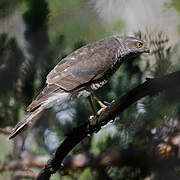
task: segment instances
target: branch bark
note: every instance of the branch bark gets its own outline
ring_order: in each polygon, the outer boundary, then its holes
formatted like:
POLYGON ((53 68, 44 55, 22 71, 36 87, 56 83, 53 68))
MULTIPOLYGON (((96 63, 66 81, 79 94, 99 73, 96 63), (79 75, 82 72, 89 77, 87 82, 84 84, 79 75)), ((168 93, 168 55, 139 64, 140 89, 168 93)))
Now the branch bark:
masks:
MULTIPOLYGON (((118 166, 120 167, 127 166, 139 168, 147 168, 149 169, 155 166, 155 165, 162 164, 162 162, 168 161, 168 163, 173 160, 178 160, 178 148, 176 145, 165 143, 161 143, 157 144, 150 144, 143 150, 137 150, 136 147, 130 147, 126 149, 121 150, 117 150, 107 151, 97 155, 86 153, 81 153, 71 156, 66 156, 63 161, 63 166, 61 170, 62 174, 66 174, 67 170, 71 170, 74 171, 80 168, 84 168, 89 167, 97 169, 102 168, 109 166, 118 166)), ((21 159, 14 160, 10 162, 4 162, 4 163, 0 161, 0 173, 6 171, 14 171, 18 170, 23 171, 19 174, 13 175, 19 177, 23 175, 31 176, 31 175, 35 176, 29 168, 43 168, 49 158, 49 155, 34 155, 26 151, 22 153, 21 159)))
POLYGON ((170 163, 172 168, 179 160, 177 157, 178 153, 177 149, 172 146, 168 145, 170 144, 161 143, 157 146, 152 145, 154 144, 149 145, 146 149, 142 150, 137 150, 133 147, 130 147, 126 149, 122 150, 114 150, 105 152, 98 155, 89 154, 85 153, 81 153, 73 156, 66 157, 63 162, 64 166, 61 170, 62 172, 66 172, 67 169, 74 170, 74 171, 78 169, 79 168, 84 168, 89 167, 97 169, 98 168, 104 168, 108 166, 122 167, 127 166, 131 167, 140 168, 152 169, 152 167, 155 169, 162 168, 162 164, 167 167, 170 163))
POLYGON ((49 156, 47 155, 40 155, 36 156, 26 151, 25 151, 21 154, 21 158, 19 159, 14 160, 10 162, 4 162, 0 161, 0 173, 6 171, 10 171, 8 170, 14 171, 16 170, 27 171, 25 172, 29 171, 29 168, 42 168, 45 164, 49 158, 49 156))
POLYGON ((76 128, 70 133, 68 135, 62 143, 57 149, 55 153, 40 172, 36 179, 39 180, 49 180, 50 176, 56 172, 59 168, 63 168, 63 166, 62 162, 66 155, 83 139, 90 134, 91 134, 100 130, 102 126, 108 123, 109 121, 114 119, 117 115, 121 113, 131 105, 140 99, 146 96, 150 96, 155 95, 161 92, 170 88, 170 86, 173 91, 173 88, 178 87, 180 84, 180 71, 176 71, 178 72, 175 72, 159 78, 149 79, 137 87, 128 92, 123 96, 118 99, 118 100, 113 102, 97 117, 96 115, 92 121, 90 125, 88 122, 83 125, 76 128))
POLYGON ((18 180, 27 179, 31 179, 31 180, 36 178, 37 174, 38 173, 32 172, 18 172, 18 173, 12 176, 10 180, 18 180))

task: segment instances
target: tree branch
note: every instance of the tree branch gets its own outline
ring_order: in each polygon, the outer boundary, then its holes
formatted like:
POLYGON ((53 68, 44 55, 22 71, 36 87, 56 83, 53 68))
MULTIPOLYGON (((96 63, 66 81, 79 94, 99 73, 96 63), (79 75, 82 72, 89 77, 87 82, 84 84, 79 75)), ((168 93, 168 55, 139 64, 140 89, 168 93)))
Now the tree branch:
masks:
POLYGON ((75 155, 66 157, 63 162, 63 168, 60 170, 65 173, 67 169, 74 170, 81 168, 91 167, 92 168, 103 168, 109 166, 123 167, 126 166, 138 168, 142 168, 151 169, 156 167, 157 169, 163 165, 164 166, 168 165, 169 163, 176 162, 174 161, 179 162, 179 159, 177 158, 178 152, 177 148, 174 147, 164 143, 161 143, 157 146, 152 145, 154 144, 149 145, 146 149, 142 150, 136 150, 135 148, 131 147, 128 148, 123 150, 114 150, 105 152, 98 155, 95 155, 86 153, 82 153, 75 155))
POLYGON ((146 96, 151 96, 168 89, 169 89, 170 86, 172 90, 180 85, 180 71, 176 71, 178 72, 175 72, 159 78, 149 79, 137 87, 133 89, 120 98, 116 101, 113 102, 101 113, 99 117, 95 116, 90 126, 88 122, 83 125, 76 128, 68 135, 62 143, 57 149, 55 153, 47 163, 43 169, 42 169, 37 177, 37 180, 49 180, 51 174, 55 173, 58 169, 63 167, 62 162, 66 155, 83 139, 90 134, 91 134, 100 130, 102 126, 108 123, 109 121, 114 119, 117 115, 121 113, 131 105, 140 99, 146 96))
POLYGON ((37 177, 37 173, 33 172, 20 172, 16 173, 16 174, 12 176, 10 180, 15 180, 28 179, 35 179, 37 177))
MULTIPOLYGON (((164 161, 164 162, 168 160, 168 163, 175 159, 178 161, 178 148, 176 145, 165 143, 161 143, 157 144, 150 144, 143 150, 138 150, 132 146, 126 149, 121 150, 117 150, 107 151, 97 155, 86 153, 81 153, 71 156, 66 156, 63 161, 63 166, 61 170, 65 175, 68 169, 73 171, 79 168, 84 168, 89 167, 97 169, 102 168, 109 166, 118 166, 120 167, 127 166, 139 168, 150 168, 155 165, 160 164, 164 161)), ((49 155, 34 155, 26 151, 22 153, 21 159, 10 161, 12 162, 4 162, 4 163, 0 161, 0 173, 6 171, 14 171, 19 170, 23 171, 19 174, 13 175, 18 177, 27 175, 31 176, 31 175, 35 176, 29 168, 42 168, 46 163, 49 158, 49 155)))
POLYGON ((47 155, 40 155, 36 156, 26 151, 24 151, 21 156, 21 159, 14 160, 10 162, 4 162, 0 161, 0 173, 2 172, 11 170, 12 171, 18 170, 27 171, 25 172, 29 171, 29 168, 42 168, 45 164, 49 158, 49 156, 47 155))

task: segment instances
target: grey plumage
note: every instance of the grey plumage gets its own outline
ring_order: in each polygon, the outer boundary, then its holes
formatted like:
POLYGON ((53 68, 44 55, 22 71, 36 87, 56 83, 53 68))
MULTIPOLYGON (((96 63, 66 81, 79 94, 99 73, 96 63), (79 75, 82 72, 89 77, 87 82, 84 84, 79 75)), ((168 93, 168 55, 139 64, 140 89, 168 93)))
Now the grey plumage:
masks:
POLYGON ((46 81, 47 85, 41 92, 32 102, 27 109, 27 114, 23 120, 16 125, 11 134, 8 138, 12 138, 15 136, 27 125, 41 112, 45 109, 57 104, 61 104, 74 98, 82 96, 87 97, 89 96, 91 92, 99 88, 105 84, 111 76, 119 67, 123 62, 131 57, 139 54, 145 52, 149 52, 144 41, 131 37, 112 36, 87 45, 77 50, 71 54, 60 61, 48 75, 46 81))

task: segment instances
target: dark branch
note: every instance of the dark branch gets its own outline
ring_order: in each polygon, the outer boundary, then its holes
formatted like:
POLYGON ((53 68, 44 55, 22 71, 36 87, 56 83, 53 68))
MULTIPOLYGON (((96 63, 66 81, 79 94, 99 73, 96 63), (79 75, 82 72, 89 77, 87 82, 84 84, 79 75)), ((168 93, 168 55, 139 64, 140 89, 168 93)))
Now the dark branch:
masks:
POLYGON ((14 175, 10 177, 12 178, 9 180, 18 180, 27 179, 31 179, 31 180, 36 178, 37 174, 38 173, 32 172, 19 172, 14 175))
POLYGON ((66 155, 83 139, 90 134, 96 132, 102 128, 100 127, 108 123, 109 121, 114 119, 117 115, 121 113, 131 105, 143 97, 147 96, 151 96, 159 93, 170 88, 172 89, 179 86, 180 84, 180 71, 176 71, 178 72, 175 72, 159 78, 150 79, 145 82, 127 93, 116 101, 113 102, 101 113, 99 117, 95 117, 90 125, 87 123, 75 129, 67 136, 63 142, 57 149, 55 153, 40 172, 37 178, 37 180, 49 180, 51 174, 55 173, 58 169, 63 167, 62 162, 66 155))
POLYGON ((0 173, 4 172, 5 171, 14 171, 19 170, 24 171, 28 173, 30 168, 42 168, 45 164, 49 158, 49 156, 47 155, 38 155, 36 156, 26 151, 24 151, 23 153, 22 151, 21 158, 19 159, 16 158, 16 159, 9 162, 6 162, 0 161, 0 173))
MULTIPOLYGON (((97 155, 92 154, 88 153, 81 153, 71 156, 66 156, 63 161, 63 167, 61 167, 61 171, 64 175, 68 173, 67 169, 68 170, 75 171, 78 169, 82 169, 88 167, 95 169, 99 169, 104 168, 108 166, 115 166, 121 167, 128 166, 138 168, 145 168, 150 169, 153 167, 155 170, 155 166, 158 168, 170 163, 172 167, 172 162, 179 162, 178 149, 177 144, 175 145, 167 143, 162 143, 162 142, 158 144, 154 143, 148 145, 145 149, 139 150, 132 146, 126 149, 120 150, 113 150, 104 152, 97 155)), ((26 151, 22 153, 21 159, 17 159, 10 162, 0 162, 0 172, 21 170, 21 174, 16 174, 13 176, 21 177, 19 176, 30 175, 37 176, 37 173, 33 173, 29 168, 43 168, 49 158, 49 155, 34 155, 26 151)))
POLYGON ((67 169, 76 170, 79 168, 83 168, 90 167, 95 169, 99 168, 103 168, 108 166, 112 166, 121 167, 128 166, 138 168, 142 168, 151 169, 155 169, 162 168, 162 163, 164 167, 165 166, 168 166, 171 162, 171 167, 174 162, 179 162, 178 155, 178 149, 175 147, 171 145, 163 143, 161 143, 157 145, 153 144, 150 144, 146 149, 142 150, 136 150, 134 147, 130 147, 126 149, 122 150, 114 150, 105 152, 98 155, 95 155, 86 153, 82 153, 75 155, 71 156, 67 156, 64 160, 63 163, 64 167, 60 170, 65 174, 67 169))

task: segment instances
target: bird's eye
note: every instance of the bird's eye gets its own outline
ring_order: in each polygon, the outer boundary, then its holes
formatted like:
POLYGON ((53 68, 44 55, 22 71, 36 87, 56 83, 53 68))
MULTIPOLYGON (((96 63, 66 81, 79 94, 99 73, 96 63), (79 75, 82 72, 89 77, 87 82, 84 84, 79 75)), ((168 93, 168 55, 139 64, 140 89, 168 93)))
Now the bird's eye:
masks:
POLYGON ((138 48, 141 48, 143 44, 144 43, 139 42, 136 44, 138 48))

